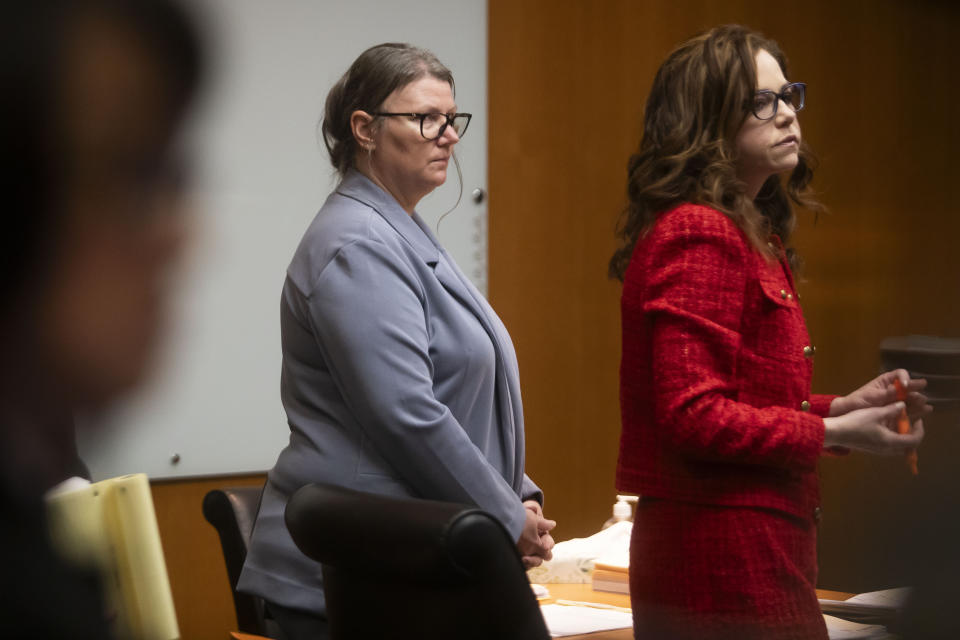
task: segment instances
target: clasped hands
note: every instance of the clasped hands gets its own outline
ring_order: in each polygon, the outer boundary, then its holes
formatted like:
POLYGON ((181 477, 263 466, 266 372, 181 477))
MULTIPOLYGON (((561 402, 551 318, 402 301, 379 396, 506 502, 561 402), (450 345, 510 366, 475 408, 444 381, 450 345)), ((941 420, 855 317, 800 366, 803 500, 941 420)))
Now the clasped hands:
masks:
POLYGON ((924 436, 922 416, 930 413, 933 409, 922 392, 927 383, 925 379, 911 379, 904 368, 886 372, 846 396, 838 397, 832 401, 828 417, 824 419, 825 429, 825 447, 839 446, 884 455, 899 455, 918 447, 924 436), (905 406, 912 425, 912 432, 902 435, 897 432, 897 419, 905 406), (906 402, 897 401, 894 381, 897 377, 907 391, 906 402))
POLYGON ((523 529, 517 543, 517 547, 520 553, 525 568, 529 569, 538 566, 544 561, 552 559, 552 549, 555 544, 550 532, 556 525, 555 521, 544 518, 541 505, 536 500, 528 500, 523 503, 525 508, 526 518, 523 529))

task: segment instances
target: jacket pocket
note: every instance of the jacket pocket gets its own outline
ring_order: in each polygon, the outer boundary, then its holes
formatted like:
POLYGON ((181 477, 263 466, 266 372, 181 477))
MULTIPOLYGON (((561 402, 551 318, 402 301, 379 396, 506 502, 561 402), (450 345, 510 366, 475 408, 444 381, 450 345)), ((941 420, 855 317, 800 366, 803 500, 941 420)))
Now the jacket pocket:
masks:
POLYGON ((800 305, 793 287, 785 272, 785 267, 779 263, 766 261, 759 257, 757 286, 759 290, 756 295, 754 307, 746 315, 747 326, 743 327, 746 347, 760 355, 778 360, 804 363, 810 358, 806 349, 809 345, 809 337, 800 305))

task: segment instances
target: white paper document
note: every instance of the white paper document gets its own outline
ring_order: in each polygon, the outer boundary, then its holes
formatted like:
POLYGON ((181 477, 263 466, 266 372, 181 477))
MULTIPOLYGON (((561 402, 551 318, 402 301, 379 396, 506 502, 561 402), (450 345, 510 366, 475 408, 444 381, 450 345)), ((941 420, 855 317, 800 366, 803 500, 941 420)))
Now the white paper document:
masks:
POLYGON ((581 606, 570 606, 554 604, 540 606, 551 637, 560 637, 633 627, 632 613, 621 611, 581 606))

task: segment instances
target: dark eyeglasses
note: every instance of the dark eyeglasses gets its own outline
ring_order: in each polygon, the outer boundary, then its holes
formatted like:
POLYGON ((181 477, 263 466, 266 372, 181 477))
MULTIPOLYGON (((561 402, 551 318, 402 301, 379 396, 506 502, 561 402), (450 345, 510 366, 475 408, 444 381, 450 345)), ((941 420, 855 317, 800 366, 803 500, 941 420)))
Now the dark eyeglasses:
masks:
POLYGON ((755 93, 750 108, 754 116, 761 120, 766 120, 776 117, 780 100, 789 105, 794 112, 798 112, 803 109, 805 102, 805 92, 806 84, 801 82, 788 83, 779 93, 769 90, 760 90, 755 93))
POLYGON ((440 113, 407 113, 385 112, 372 112, 370 115, 386 117, 408 117, 412 119, 419 119, 421 135, 428 140, 435 140, 442 136, 448 126, 452 125, 459 138, 465 134, 472 117, 471 113, 458 113, 451 115, 440 113))

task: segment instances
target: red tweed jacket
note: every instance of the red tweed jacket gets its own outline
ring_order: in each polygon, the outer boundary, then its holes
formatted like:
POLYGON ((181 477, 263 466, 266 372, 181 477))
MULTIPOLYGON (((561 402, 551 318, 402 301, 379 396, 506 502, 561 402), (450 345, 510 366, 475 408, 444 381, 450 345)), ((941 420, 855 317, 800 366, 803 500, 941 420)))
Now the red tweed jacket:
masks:
POLYGON ((813 353, 790 270, 784 260, 769 261, 753 248, 738 227, 725 215, 708 207, 684 204, 662 215, 650 232, 638 241, 626 273, 621 301, 623 344, 620 378, 622 429, 617 475, 617 489, 646 496, 708 504, 772 508, 803 518, 814 518, 820 500, 816 469, 823 448, 825 416, 833 396, 810 395, 813 353))

